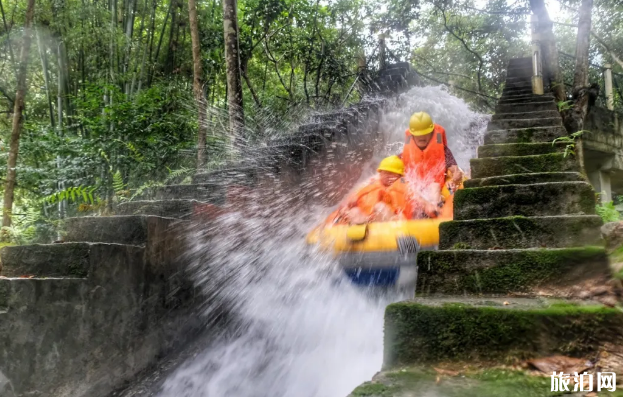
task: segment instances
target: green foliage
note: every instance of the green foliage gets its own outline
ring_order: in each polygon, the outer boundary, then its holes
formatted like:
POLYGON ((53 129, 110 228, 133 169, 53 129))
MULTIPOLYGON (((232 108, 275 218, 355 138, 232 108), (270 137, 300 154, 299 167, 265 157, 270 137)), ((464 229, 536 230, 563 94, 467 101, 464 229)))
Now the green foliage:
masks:
POLYGON ((561 101, 557 102, 558 111, 561 112, 568 110, 570 110, 572 107, 572 101, 561 101))
POLYGON ((563 156, 566 157, 570 155, 575 156, 575 148, 576 140, 580 138, 585 131, 581 130, 583 131, 578 131, 573 133, 568 136, 559 137, 553 140, 552 145, 554 145, 559 142, 567 143, 563 156))
POLYGON ((614 222, 618 221, 622 219, 621 215, 615 207, 614 203, 612 201, 596 205, 596 212, 602 219, 604 223, 610 222, 614 222))
POLYGON ((53 204, 64 201, 81 203, 94 204, 94 198, 93 193, 97 188, 93 186, 79 186, 77 187, 69 187, 63 190, 54 193, 43 198, 44 203, 53 204))

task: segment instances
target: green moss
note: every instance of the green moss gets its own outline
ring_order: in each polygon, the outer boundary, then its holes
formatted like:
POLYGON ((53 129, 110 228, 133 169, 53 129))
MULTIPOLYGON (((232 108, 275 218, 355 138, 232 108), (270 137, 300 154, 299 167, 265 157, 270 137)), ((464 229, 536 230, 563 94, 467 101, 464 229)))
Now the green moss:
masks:
POLYGON ((385 315, 385 367, 423 362, 434 362, 442 360, 470 360, 474 359, 495 360, 524 359, 538 355, 551 354, 583 355, 593 353, 601 342, 617 340, 620 328, 623 324, 623 315, 618 309, 595 306, 556 305, 547 307, 518 309, 505 307, 440 305, 434 306, 411 302, 403 302, 388 305, 385 315))
POLYGON ((537 130, 533 128, 524 128, 526 129, 522 129, 518 130, 516 134, 517 138, 517 143, 528 143, 532 142, 534 134, 537 130))
POLYGON ((544 142, 540 143, 518 143, 498 144, 486 145, 478 147, 478 157, 481 158, 495 157, 510 156, 527 156, 554 153, 562 150, 565 148, 561 144, 553 145, 548 142, 544 142))
POLYGON ((384 396, 386 392, 390 391, 388 387, 382 384, 378 383, 373 383, 367 382, 362 385, 356 388, 351 394, 351 396, 361 397, 366 396, 384 396))
POLYGON ((83 265, 79 263, 72 263, 66 266, 66 271, 68 276, 83 278, 87 277, 88 273, 87 269, 85 269, 83 265))
MULTIPOLYGON (((431 395, 449 397, 536 397, 559 396, 563 393, 551 392, 550 378, 526 375, 523 371, 499 369, 487 369, 476 371, 468 371, 460 376, 451 377, 443 375, 438 383, 436 373, 429 368, 419 367, 409 367, 395 370, 381 374, 381 381, 388 386, 380 393, 366 395, 377 397, 407 397, 417 395, 431 395)), ((357 396, 353 392, 352 396, 357 396)))
POLYGON ((548 154, 519 156, 512 156, 471 159, 470 162, 473 177, 478 178, 525 173, 558 172, 565 171, 577 171, 578 167, 577 161, 568 157, 566 159, 562 153, 552 153, 548 154))
POLYGON ((419 254, 418 261, 427 265, 419 268, 417 290, 420 295, 441 293, 449 294, 509 293, 528 292, 540 286, 554 286, 575 281, 569 278, 568 274, 577 274, 576 278, 585 278, 585 272, 578 272, 578 268, 586 268, 586 272, 597 276, 609 273, 609 266, 605 250, 600 247, 577 247, 579 248, 525 250, 453 251, 426 251, 419 254))
POLYGON ((464 243, 460 242, 453 244, 452 249, 458 250, 456 249, 469 249, 471 248, 469 244, 464 243))
POLYGON ((455 194, 454 203, 456 220, 471 219, 496 218, 520 215, 529 216, 580 214, 590 215, 595 214, 595 199, 592 187, 587 182, 567 182, 563 183, 547 183, 536 185, 514 185, 492 186, 460 189, 455 194))
POLYGON ((623 245, 614 250, 611 254, 610 252, 610 257, 613 262, 623 262, 623 245))

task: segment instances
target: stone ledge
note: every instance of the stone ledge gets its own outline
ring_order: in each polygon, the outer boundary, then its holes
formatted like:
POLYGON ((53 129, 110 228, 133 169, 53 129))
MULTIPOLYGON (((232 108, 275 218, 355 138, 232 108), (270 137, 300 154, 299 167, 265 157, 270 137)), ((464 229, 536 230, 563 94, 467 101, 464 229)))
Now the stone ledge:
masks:
POLYGON ((456 247, 467 249, 477 249, 504 248, 508 249, 523 248, 558 248, 589 245, 598 245, 603 246, 600 229, 603 223, 600 217, 596 215, 580 215, 576 216, 560 216, 526 217, 517 216, 505 218, 481 219, 444 222, 440 224, 440 238, 439 247, 442 251, 456 247))
POLYGON ((192 215, 195 204, 202 204, 203 202, 195 200, 189 200, 181 199, 179 200, 161 200, 157 201, 145 200, 128 202, 120 204, 115 208, 115 213, 118 215, 147 215, 171 218, 186 219, 192 215))
POLYGON ((516 128, 494 130, 490 129, 485 132, 484 141, 485 144, 524 143, 551 142, 556 138, 567 135, 566 130, 561 126, 550 126, 548 127, 516 128))
POLYGON ((562 120, 560 116, 556 116, 558 117, 515 119, 491 120, 488 125, 487 131, 510 129, 520 129, 544 127, 562 127, 562 120))
POLYGON ((83 278, 4 278, 0 280, 0 308, 10 312, 14 310, 21 311, 26 310, 36 305, 47 306, 63 306, 72 304, 84 305, 88 296, 89 286, 83 278))
POLYGON ((69 218, 64 223, 65 232, 64 241, 69 242, 96 242, 135 245, 143 245, 158 242, 170 234, 175 238, 176 227, 181 224, 178 219, 141 215, 119 215, 117 216, 96 216, 69 218))
POLYGON ((549 154, 562 152, 565 150, 566 144, 562 142, 558 142, 554 144, 547 142, 542 142, 538 143, 516 143, 483 145, 478 147, 478 158, 502 157, 513 156, 523 156, 549 154))
POLYGON ((504 103, 498 104, 495 108, 495 113, 512 113, 525 112, 542 111, 549 110, 558 111, 556 104, 552 101, 543 101, 541 102, 532 102, 504 103))
POLYGON ((28 275, 34 275, 37 277, 87 277, 89 268, 89 259, 90 245, 86 243, 67 243, 65 244, 53 244, 49 245, 41 244, 4 247, 0 252, 1 263, 0 268, 0 274, 6 277, 16 277, 28 275))
POLYGON ((470 299, 462 297, 432 299, 420 299, 388 305, 385 313, 384 368, 416 363, 430 363, 445 360, 493 360, 508 361, 552 354, 562 354, 574 356, 593 354, 606 342, 616 342, 621 340, 620 330, 623 325, 623 314, 618 308, 610 308, 594 303, 547 300, 543 299, 493 298, 470 299))
POLYGON ((144 196, 156 200, 198 200, 214 204, 224 204, 226 193, 226 187, 220 184, 193 184, 189 185, 168 185, 150 189, 150 191, 144 196))
POLYGON ((536 110, 525 112, 514 110, 510 112, 502 112, 498 109, 496 109, 496 113, 492 117, 492 121, 512 120, 519 119, 547 118, 555 118, 560 117, 559 112, 555 109, 549 110, 536 110))
POLYGON ((595 215, 595 195, 591 185, 586 182, 551 182, 526 185, 512 185, 490 186, 475 188, 466 188, 456 191, 454 199, 454 220, 478 219, 499 218, 511 216, 542 216, 565 215, 595 215))
POLYGON ((416 291, 418 295, 443 294, 454 295, 467 294, 471 295, 486 294, 520 294, 533 295, 544 292, 556 296, 566 296, 570 287, 594 281, 605 283, 611 275, 608 258, 604 248, 598 247, 582 247, 578 248, 485 250, 422 251, 418 256, 418 275, 416 291))
POLYGON ((417 365, 405 367, 393 368, 375 374, 370 382, 366 382, 356 388, 348 397, 435 397, 439 396, 448 397, 552 397, 550 378, 533 375, 521 370, 512 370, 507 367, 496 368, 484 367, 481 363, 452 361, 437 364, 433 367, 428 365, 417 365), (456 373, 456 376, 444 376, 437 372, 437 368, 448 369, 448 374, 456 373))
POLYGON ((529 93, 509 95, 504 95, 499 98, 498 103, 503 103, 507 101, 520 101, 525 100, 528 102, 535 102, 532 100, 536 100, 536 102, 550 101, 554 102, 554 96, 551 94, 538 95, 531 92, 529 93))
POLYGON ((479 178, 469 179, 465 181, 464 185, 466 188, 492 186, 509 185, 530 185, 536 183, 563 182, 588 182, 584 176, 578 172, 540 172, 542 173, 530 174, 518 174, 512 175, 494 176, 487 178, 479 178))
POLYGON ((484 178, 488 177, 519 174, 575 171, 579 171, 579 165, 575 158, 569 156, 565 157, 563 153, 550 153, 548 154, 542 154, 519 156, 510 156, 479 158, 470 160, 471 171, 474 178, 484 178))
POLYGON ((548 172, 546 173, 535 173, 519 174, 480 178, 470 179, 464 182, 465 188, 471 188, 493 186, 517 184, 533 184, 555 182, 569 182, 580 181, 587 182, 586 178, 578 172, 548 172))

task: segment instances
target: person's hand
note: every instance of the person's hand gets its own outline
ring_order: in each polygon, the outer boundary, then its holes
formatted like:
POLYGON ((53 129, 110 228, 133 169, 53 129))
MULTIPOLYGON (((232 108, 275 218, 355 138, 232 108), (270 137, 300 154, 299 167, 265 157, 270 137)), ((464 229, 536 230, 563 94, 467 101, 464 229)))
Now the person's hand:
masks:
POLYGON ((438 207, 433 204, 427 202, 427 203, 424 204, 424 208, 423 209, 426 215, 431 218, 434 218, 438 216, 438 207))
POLYGON ((452 176, 451 181, 453 185, 452 187, 454 188, 459 187, 461 183, 463 178, 463 172, 457 167, 459 166, 454 165, 449 168, 449 170, 452 174, 452 176))

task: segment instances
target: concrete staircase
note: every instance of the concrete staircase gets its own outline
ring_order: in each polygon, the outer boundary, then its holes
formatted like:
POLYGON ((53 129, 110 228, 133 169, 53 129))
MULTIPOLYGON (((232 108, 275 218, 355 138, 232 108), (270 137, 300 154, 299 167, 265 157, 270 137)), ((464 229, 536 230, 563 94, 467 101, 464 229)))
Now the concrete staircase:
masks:
MULTIPOLYGON (((473 363, 515 363, 524 359, 553 354, 593 357, 608 344, 621 342, 623 315, 619 309, 607 306, 590 296, 591 286, 606 284, 612 275, 600 235, 601 220, 595 213, 595 195, 591 186, 585 179, 575 158, 563 156, 564 144, 551 145, 552 140, 566 134, 553 97, 548 95, 532 95, 530 58, 510 60, 506 85, 485 135, 485 145, 479 148, 478 158, 471 161, 472 179, 454 196, 455 220, 440 224, 440 251, 421 252, 418 257, 418 279, 415 299, 390 305, 386 310, 384 372, 355 391, 353 395, 384 396, 412 396, 414 383, 396 381, 404 367, 458 361, 473 363)), ((503 395, 481 391, 478 396, 503 395)))

